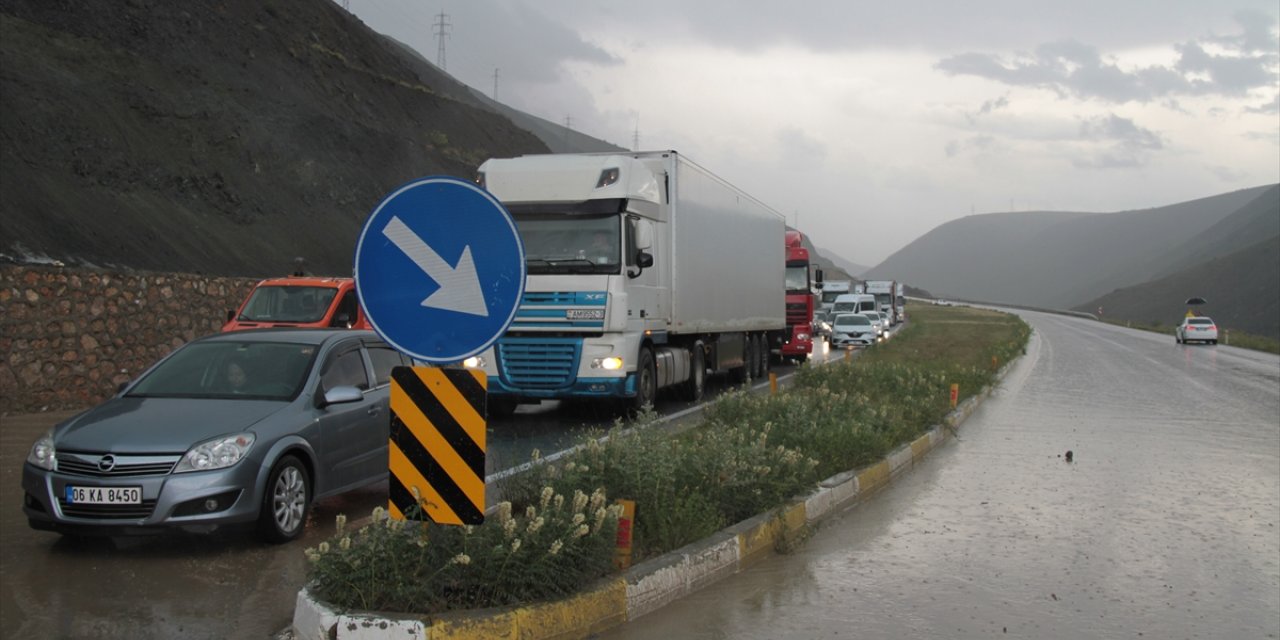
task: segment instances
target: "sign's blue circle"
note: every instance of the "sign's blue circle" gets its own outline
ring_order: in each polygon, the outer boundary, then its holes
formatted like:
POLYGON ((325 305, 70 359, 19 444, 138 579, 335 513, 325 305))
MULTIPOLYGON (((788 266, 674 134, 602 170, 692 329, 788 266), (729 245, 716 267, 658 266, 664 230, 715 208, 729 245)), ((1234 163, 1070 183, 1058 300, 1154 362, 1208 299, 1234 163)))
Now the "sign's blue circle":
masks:
POLYGON ((493 195, 472 182, 448 176, 430 176, 407 183, 384 198, 368 217, 357 243, 353 268, 357 291, 363 309, 374 330, 396 349, 416 359, 433 364, 452 364, 483 352, 499 338, 514 318, 524 291, 526 271, 523 245, 512 216, 493 195))

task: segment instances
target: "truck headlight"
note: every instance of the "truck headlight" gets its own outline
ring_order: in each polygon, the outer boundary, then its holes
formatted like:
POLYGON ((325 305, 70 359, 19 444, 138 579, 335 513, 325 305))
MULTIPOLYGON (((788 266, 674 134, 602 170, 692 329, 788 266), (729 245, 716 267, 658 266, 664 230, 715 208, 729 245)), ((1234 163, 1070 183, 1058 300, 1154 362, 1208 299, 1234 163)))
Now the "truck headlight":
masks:
POLYGON ((187 452, 175 467, 173 473, 213 470, 232 466, 245 457, 255 441, 255 436, 251 433, 242 433, 213 439, 196 445, 187 452))
POLYGON ((591 368, 598 368, 608 370, 621 370, 625 364, 621 357, 613 356, 592 359, 591 368))
POLYGON ((465 359, 462 364, 466 369, 481 369, 485 367, 487 363, 486 359, 482 356, 473 356, 465 359))

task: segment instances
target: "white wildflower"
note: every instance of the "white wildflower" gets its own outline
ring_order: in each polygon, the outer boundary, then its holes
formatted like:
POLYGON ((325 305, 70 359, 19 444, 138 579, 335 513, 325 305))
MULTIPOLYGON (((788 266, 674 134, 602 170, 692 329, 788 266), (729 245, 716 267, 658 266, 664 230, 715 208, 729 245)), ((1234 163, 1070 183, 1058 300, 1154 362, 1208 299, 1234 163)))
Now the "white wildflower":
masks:
POLYGON ((585 520, 585 515, 579 512, 574 514, 572 520, 572 525, 578 525, 582 524, 585 520))
POLYGON ((339 514, 335 517, 336 529, 336 535, 341 535, 343 532, 347 523, 347 517, 343 514, 339 514))
POLYGON ((544 509, 547 507, 554 495, 554 490, 548 486, 542 489, 540 500, 540 506, 544 509))
POLYGON ((549 551, 550 555, 557 555, 563 546, 561 539, 556 539, 551 545, 549 551))
POLYGON ((590 532, 590 528, 585 524, 581 524, 575 529, 574 536, 576 538, 580 538, 586 535, 590 532))
POLYGON ((521 539, 517 539, 513 540, 511 544, 511 553, 514 553, 518 551, 521 545, 521 539))
POLYGON ((459 553, 450 560, 450 564, 465 565, 469 565, 472 559, 467 555, 463 553, 459 553))
POLYGON ((526 532, 529 534, 533 534, 540 530, 545 523, 544 518, 540 516, 535 519, 529 523, 526 532))
POLYGON ((586 507, 589 501, 589 497, 586 494, 579 490, 575 490, 573 501, 573 511, 576 513, 582 512, 586 507))

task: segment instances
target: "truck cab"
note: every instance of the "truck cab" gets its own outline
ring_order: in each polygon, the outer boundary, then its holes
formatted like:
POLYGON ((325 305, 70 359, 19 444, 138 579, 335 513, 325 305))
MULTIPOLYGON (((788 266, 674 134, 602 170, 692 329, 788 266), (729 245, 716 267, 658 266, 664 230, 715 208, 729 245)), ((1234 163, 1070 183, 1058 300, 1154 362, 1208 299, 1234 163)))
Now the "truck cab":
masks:
POLYGON ((263 280, 256 284, 239 308, 228 311, 227 321, 222 328, 222 332, 260 328, 285 327, 347 328, 370 329, 369 325, 359 303, 353 278, 341 278, 290 276, 263 280))

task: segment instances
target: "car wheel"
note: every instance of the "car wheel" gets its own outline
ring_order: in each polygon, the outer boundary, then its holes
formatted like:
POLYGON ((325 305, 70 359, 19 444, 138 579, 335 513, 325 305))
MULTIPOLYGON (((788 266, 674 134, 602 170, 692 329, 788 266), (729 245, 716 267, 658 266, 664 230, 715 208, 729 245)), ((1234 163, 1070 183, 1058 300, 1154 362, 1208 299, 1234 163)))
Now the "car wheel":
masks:
POLYGON ((681 395, 684 400, 694 402, 701 400, 705 389, 705 375, 706 371, 705 360, 704 344, 700 341, 695 343, 690 352, 690 373, 688 379, 681 388, 681 395))
POLYGON ((655 364, 651 350, 647 347, 641 347, 636 372, 636 395, 632 401, 630 409, 633 414, 637 414, 643 411, 647 406, 651 407, 656 397, 657 387, 655 364))
POLYGON ((271 470, 264 495, 259 518, 259 532, 266 541, 273 543, 283 543, 297 538, 302 534, 309 511, 311 495, 310 480, 304 466, 296 456, 289 455, 280 459, 271 470))

